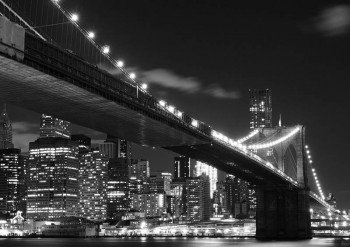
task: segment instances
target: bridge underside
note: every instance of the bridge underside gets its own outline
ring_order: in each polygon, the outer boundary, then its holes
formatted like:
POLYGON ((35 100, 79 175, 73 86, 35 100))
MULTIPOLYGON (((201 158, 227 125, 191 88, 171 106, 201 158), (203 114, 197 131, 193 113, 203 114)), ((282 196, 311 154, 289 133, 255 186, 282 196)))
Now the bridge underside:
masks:
POLYGON ((179 126, 174 125, 154 119, 143 112, 137 112, 137 109, 131 109, 127 107, 90 92, 63 80, 58 79, 23 64, 12 59, 0 55, 0 99, 6 102, 35 112, 48 114, 77 124, 86 127, 122 138, 144 146, 167 146, 204 143, 207 141, 190 133, 179 126))
POLYGON ((141 145, 161 147, 175 152, 210 164, 223 171, 240 177, 255 184, 273 184, 284 185, 289 183, 269 169, 247 158, 246 155, 226 147, 200 135, 178 125, 158 119, 144 111, 139 111, 139 106, 132 107, 123 105, 84 89, 69 82, 54 77, 14 60, 0 55, 0 98, 6 102, 40 113, 44 113, 72 122, 76 124, 119 137, 141 145))
POLYGON ((274 173, 269 169, 261 165, 257 162, 250 160, 245 157, 240 153, 229 148, 223 145, 216 143, 209 144, 205 144, 180 146, 170 146, 164 148, 172 151, 212 165, 213 166, 229 174, 233 174, 241 178, 254 184, 270 184, 291 186, 291 184, 279 176, 274 173))

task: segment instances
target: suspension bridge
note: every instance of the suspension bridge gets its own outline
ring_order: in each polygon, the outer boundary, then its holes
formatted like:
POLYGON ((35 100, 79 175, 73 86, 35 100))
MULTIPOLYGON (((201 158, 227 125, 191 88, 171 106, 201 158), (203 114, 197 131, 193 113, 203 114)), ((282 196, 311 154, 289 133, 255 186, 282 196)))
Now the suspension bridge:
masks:
POLYGON ((289 127, 264 128, 255 130, 245 137, 235 140, 163 100, 158 100, 147 91, 147 84, 137 80, 136 74, 125 69, 122 61, 111 56, 111 47, 107 45, 100 45, 96 40, 95 32, 88 30, 79 24, 79 15, 69 11, 62 6, 59 0, 42 1, 38 0, 0 0, 0 97, 7 102, 30 110, 51 115, 65 120, 146 146, 164 148, 209 164, 221 170, 239 177, 256 185, 257 203, 257 238, 311 238, 310 210, 313 206, 336 213, 336 209, 329 205, 326 201, 311 158, 310 150, 305 141, 305 127, 301 125, 289 127), (113 75, 107 71, 114 71, 113 75))

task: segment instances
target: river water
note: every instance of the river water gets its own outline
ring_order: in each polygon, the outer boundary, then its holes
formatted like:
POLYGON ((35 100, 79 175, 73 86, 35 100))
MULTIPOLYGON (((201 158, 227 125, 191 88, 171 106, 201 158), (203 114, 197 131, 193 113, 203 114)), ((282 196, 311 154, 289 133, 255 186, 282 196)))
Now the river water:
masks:
POLYGON ((321 246, 325 247, 330 246, 346 246, 350 247, 350 239, 320 238, 315 238, 311 240, 293 241, 260 241, 253 239, 214 238, 148 238, 96 238, 92 239, 76 238, 16 238, 7 239, 5 238, 0 239, 0 247, 47 247, 57 247, 61 246, 70 247, 92 247, 96 246, 101 247, 175 247, 218 247, 233 246, 256 247, 296 247, 321 246))

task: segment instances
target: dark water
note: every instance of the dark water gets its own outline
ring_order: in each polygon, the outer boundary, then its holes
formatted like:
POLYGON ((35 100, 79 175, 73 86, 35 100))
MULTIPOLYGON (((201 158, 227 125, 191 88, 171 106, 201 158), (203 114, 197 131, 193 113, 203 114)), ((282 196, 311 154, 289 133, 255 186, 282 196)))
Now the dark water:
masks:
POLYGON ((289 247, 328 246, 350 246, 350 240, 329 238, 325 239, 317 239, 298 241, 267 241, 269 242, 258 241, 254 239, 234 239, 230 238, 226 239, 214 238, 166 238, 103 238, 92 239, 72 238, 52 238, 36 239, 32 238, 28 239, 4 239, 0 239, 0 247, 4 247, 8 246, 15 247, 41 247, 51 246, 56 247, 60 246, 75 247, 90 247, 94 246, 103 247, 132 247, 136 246, 147 247, 208 247, 234 246, 257 247, 289 247))

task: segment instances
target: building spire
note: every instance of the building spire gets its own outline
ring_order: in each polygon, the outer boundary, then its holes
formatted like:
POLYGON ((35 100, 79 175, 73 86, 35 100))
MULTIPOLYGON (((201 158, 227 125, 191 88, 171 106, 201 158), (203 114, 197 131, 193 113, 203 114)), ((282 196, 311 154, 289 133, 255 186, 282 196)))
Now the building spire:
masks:
POLYGON ((6 105, 5 103, 3 106, 3 111, 0 117, 0 149, 2 149, 13 148, 12 139, 12 125, 10 120, 7 114, 6 105))

